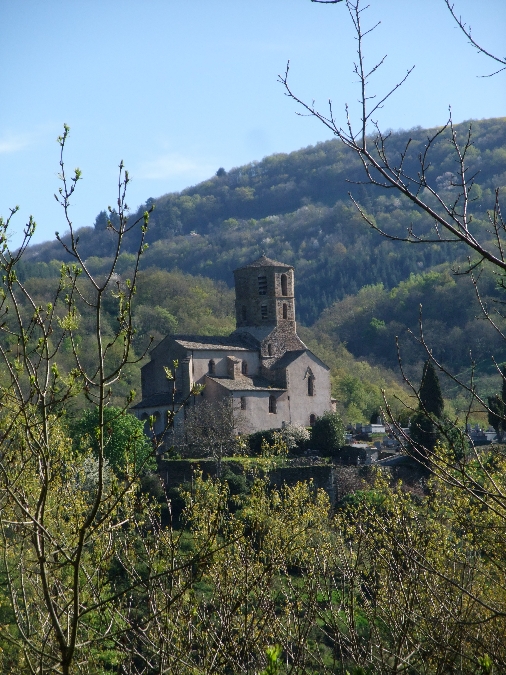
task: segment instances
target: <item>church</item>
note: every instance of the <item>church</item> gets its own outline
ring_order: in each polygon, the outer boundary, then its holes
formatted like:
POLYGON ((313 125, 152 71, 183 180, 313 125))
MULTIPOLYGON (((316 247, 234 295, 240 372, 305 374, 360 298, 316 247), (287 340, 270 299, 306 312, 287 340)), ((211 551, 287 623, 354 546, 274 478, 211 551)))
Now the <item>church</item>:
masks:
POLYGON ((201 398, 210 401, 230 400, 241 433, 280 428, 288 424, 310 426, 317 417, 332 409, 329 368, 309 350, 296 332, 293 267, 262 256, 249 264, 234 271, 235 291, 236 330, 228 336, 168 335, 150 352, 150 360, 142 369, 142 401, 131 409, 139 419, 155 418, 154 433, 162 434, 167 424, 169 411, 176 410, 175 425, 183 424, 185 406, 198 404, 201 398), (174 370, 173 361, 178 362, 174 381, 167 379, 165 369, 174 370), (205 385, 200 395, 191 395, 195 384, 205 385))

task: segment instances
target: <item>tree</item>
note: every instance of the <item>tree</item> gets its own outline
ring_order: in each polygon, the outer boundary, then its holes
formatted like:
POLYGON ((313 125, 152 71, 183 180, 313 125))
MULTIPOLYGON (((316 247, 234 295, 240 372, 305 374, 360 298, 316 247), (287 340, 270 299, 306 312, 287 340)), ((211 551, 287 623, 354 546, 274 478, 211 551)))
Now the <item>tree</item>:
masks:
POLYGON ((410 423, 410 438, 412 442, 411 447, 415 455, 425 463, 434 451, 438 436, 438 427, 444 411, 444 403, 437 374, 431 361, 427 360, 424 365, 422 378, 418 394, 419 406, 410 423))
MULTIPOLYGON (((9 229, 17 208, 13 208, 5 221, 0 218, 0 265, 3 281, 0 293, 0 589, 3 617, 1 634, 3 671, 37 674, 97 673, 131 664, 131 655, 124 653, 123 645, 136 630, 153 619, 150 599, 155 582, 166 584, 164 603, 168 608, 191 587, 196 563, 226 541, 216 539, 218 521, 209 524, 207 533, 191 551, 180 547, 181 534, 161 526, 159 505, 141 492, 140 478, 150 454, 126 412, 135 395, 132 391, 119 412, 109 406, 112 391, 128 365, 142 358, 132 350, 132 310, 140 259, 149 222, 148 210, 136 221, 130 223, 125 197, 129 176, 120 163, 116 212, 110 211, 107 227, 115 241, 115 253, 108 271, 95 279, 80 253, 78 239, 70 215, 70 203, 82 174, 78 169, 68 178, 63 156, 69 132, 67 125, 59 138, 61 186, 56 197, 62 207, 69 234, 58 239, 72 262, 63 265, 52 296, 42 304, 36 302, 16 273, 36 228, 32 216, 25 227, 22 245, 13 252, 9 247, 9 229), (69 408, 87 403, 93 409, 86 417, 90 439, 76 452, 64 424, 69 408), (130 279, 122 281, 115 272, 125 234, 137 232, 137 249, 130 279), (94 341, 83 354, 80 349, 80 324, 93 321, 94 341), (114 330, 104 315, 105 306, 116 305, 114 330), (107 457, 110 450, 111 463, 122 470, 119 477, 110 469, 107 457), (73 367, 64 366, 72 357, 73 367)), ((131 668, 122 672, 141 672, 131 668)), ((191 518, 192 506, 185 515, 191 518)))
POLYGON ((499 442, 503 441, 504 434, 506 430, 506 365, 503 365, 500 370, 502 377, 502 390, 501 395, 497 394, 492 397, 488 397, 488 423, 495 429, 499 442))
MULTIPOLYGON (((113 406, 107 406, 104 411, 105 438, 104 449, 104 455, 111 467, 122 475, 128 474, 132 472, 137 475, 157 467, 153 455, 153 449, 144 432, 144 422, 138 419, 124 410, 113 406)), ((98 436, 99 428, 97 407, 85 412, 81 418, 71 425, 70 432, 73 439, 73 444, 77 451, 82 451, 91 448, 95 455, 98 456, 98 436)))
POLYGON ((232 407, 232 401, 228 399, 216 402, 198 399, 196 404, 187 408, 184 423, 176 432, 174 445, 184 456, 193 457, 212 457, 216 460, 217 470, 217 475, 220 476, 222 458, 229 455, 233 455, 238 449, 238 442, 237 427, 240 420, 236 419, 237 413, 232 407))
MULTIPOLYGON (((378 672, 390 673, 413 669, 422 672, 447 672, 455 668, 463 672, 490 672, 495 664, 499 672, 505 667, 505 654, 492 646, 495 639, 504 640, 503 602, 506 577, 504 552, 489 542, 477 542, 488 527, 482 524, 482 513, 494 520, 492 531, 503 530, 506 520, 506 488, 496 468, 505 464, 502 453, 481 453, 472 445, 469 453, 457 423, 434 414, 443 410, 437 392, 419 392, 403 370, 402 354, 398 348, 400 368, 419 405, 411 410, 420 417, 419 430, 430 437, 433 431, 422 426, 431 423, 440 441, 423 443, 426 454, 418 452, 417 459, 428 461, 434 478, 430 485, 429 499, 444 520, 454 505, 455 509, 442 530, 427 510, 422 521, 436 527, 419 538, 418 512, 411 537, 407 529, 390 539, 388 531, 406 522, 397 507, 389 517, 383 507, 377 515, 378 530, 389 538, 383 547, 366 541, 372 522, 356 513, 349 521, 356 533, 347 564, 342 564, 349 586, 357 590, 347 596, 350 604, 343 603, 340 614, 348 617, 349 632, 339 646, 353 655, 354 662, 378 672), (472 626, 479 620, 489 622, 496 637, 485 647, 472 626), (436 614, 422 600, 415 615, 406 610, 413 592, 421 600, 425 588, 436 614), (357 628, 363 618, 358 606, 370 616, 362 636, 357 628), (352 582, 348 571, 357 570, 360 557, 366 565, 352 582), (488 595, 490 578, 495 577, 496 598, 488 595), (472 604, 482 619, 464 615, 472 604), (401 602, 387 599, 391 587, 401 602), (436 613, 441 606, 448 607, 447 618, 436 613), (385 550, 394 554, 384 569, 385 550), (420 635, 426 635, 431 643, 422 648, 420 635), (431 412, 422 411, 422 395, 431 412), (426 630, 422 624, 428 615, 432 618, 426 630), (412 660, 423 653, 419 668, 412 660), (376 612, 381 606, 387 611, 381 617, 376 612), (409 581, 406 587, 404 572, 409 570, 409 581), (363 634, 372 639, 364 645, 363 634), (476 539, 468 537, 471 530, 476 533, 476 539)), ((482 299, 479 286, 480 271, 488 266, 496 272, 500 287, 505 288, 506 259, 504 241, 505 224, 501 213, 499 188, 487 213, 488 227, 473 217, 476 170, 472 165, 472 123, 463 135, 455 126, 451 114, 446 124, 434 132, 421 149, 413 150, 410 137, 399 155, 393 151, 389 132, 384 133, 374 121, 375 114, 410 75, 411 69, 385 93, 375 96, 368 85, 384 58, 366 69, 363 44, 372 29, 364 26, 365 5, 359 0, 345 0, 357 41, 357 60, 353 68, 359 81, 361 114, 357 125, 346 110, 346 124, 340 127, 334 116, 332 103, 327 114, 296 97, 288 81, 289 68, 280 79, 286 91, 309 115, 317 118, 357 156, 363 166, 364 184, 395 192, 429 218, 430 228, 412 223, 405 235, 379 227, 372 214, 351 197, 366 224, 387 238, 419 246, 425 244, 464 245, 469 257, 456 271, 471 277, 480 311, 504 340, 499 323, 482 299), (455 162, 447 191, 441 189, 431 171, 431 160, 441 142, 449 142, 455 162)), ((424 333, 422 308, 417 340, 436 369, 447 374, 468 397, 465 421, 476 408, 495 414, 475 385, 473 360, 469 382, 450 372, 434 357, 424 333)), ((444 0, 452 15, 473 45, 504 67, 505 63, 477 44, 462 20, 458 19, 449 0, 444 0)), ((397 433, 407 449, 411 440, 397 424, 397 433)), ((389 404, 385 402, 386 413, 395 425, 389 404)), ((369 503, 363 513, 371 514, 369 503)))
POLYGON ((315 449, 320 450, 327 454, 333 454, 338 452, 345 442, 345 435, 343 423, 338 413, 327 411, 321 416, 316 418, 315 422, 311 430, 311 443, 315 449))
POLYGON ((432 415, 439 419, 442 417, 444 409, 444 403, 437 374, 431 361, 427 360, 424 365, 423 373, 419 392, 420 408, 427 413, 432 415))
MULTIPOLYGON (((392 150, 389 133, 384 133, 374 121, 375 114, 402 85, 411 73, 412 68, 384 93, 377 95, 370 93, 370 82, 384 58, 368 69, 365 64, 365 42, 369 33, 378 28, 379 24, 370 28, 364 26, 366 6, 359 0, 346 0, 343 4, 347 9, 357 41, 357 59, 353 68, 359 82, 361 113, 357 124, 352 120, 346 106, 346 124, 342 126, 337 123, 331 103, 327 114, 300 99, 293 91, 289 83, 289 66, 280 80, 288 95, 311 116, 317 118, 360 160, 364 173, 364 184, 387 190, 393 190, 429 218, 430 227, 410 225, 406 235, 382 229, 350 193, 351 198, 362 218, 370 227, 388 239, 405 242, 417 246, 427 244, 464 245, 469 253, 468 261, 456 271, 461 274, 468 274, 473 282, 480 311, 504 339, 501 329, 481 297, 479 287, 480 269, 489 264, 498 274, 500 286, 504 289, 504 275, 506 271, 504 232, 506 228, 501 212, 498 187, 492 206, 487 213, 488 227, 483 227, 479 218, 473 218, 474 189, 477 170, 472 167, 472 123, 465 134, 459 133, 450 114, 448 122, 430 136, 421 150, 413 150, 410 137, 399 154, 392 150), (447 142, 452 149, 454 165, 448 191, 441 190, 436 179, 430 172, 431 160, 441 142, 447 142)), ((437 369, 448 374, 458 386, 467 393, 470 401, 466 416, 466 422, 474 406, 490 412, 485 399, 477 389, 474 380, 474 364, 471 360, 471 377, 468 382, 450 372, 434 356, 424 337, 422 316, 420 312, 420 331, 416 339, 426 351, 427 357, 437 369)), ((466 25, 456 14, 449 0, 445 0, 447 7, 474 47, 504 67, 504 60, 490 53, 475 41, 466 25)), ((403 371, 404 379, 416 397, 416 388, 403 371)), ((399 434, 407 445, 410 440, 398 429, 399 434)))

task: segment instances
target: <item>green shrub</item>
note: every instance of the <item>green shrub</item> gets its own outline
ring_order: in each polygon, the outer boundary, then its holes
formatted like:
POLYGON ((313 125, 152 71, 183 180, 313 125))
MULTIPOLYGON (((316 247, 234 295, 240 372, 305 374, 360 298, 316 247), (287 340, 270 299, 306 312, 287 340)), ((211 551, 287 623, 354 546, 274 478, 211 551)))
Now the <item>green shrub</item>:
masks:
POLYGON ((311 431, 311 448, 317 450, 323 455, 330 456, 338 452, 345 442, 345 432, 344 425, 338 413, 328 411, 316 419, 311 431))

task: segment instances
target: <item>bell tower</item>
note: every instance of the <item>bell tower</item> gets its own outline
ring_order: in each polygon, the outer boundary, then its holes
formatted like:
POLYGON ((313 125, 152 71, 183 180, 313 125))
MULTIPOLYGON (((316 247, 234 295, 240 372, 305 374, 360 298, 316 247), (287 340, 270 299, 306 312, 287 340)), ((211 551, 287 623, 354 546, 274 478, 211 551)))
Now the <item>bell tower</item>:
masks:
POLYGON ((234 271, 236 298, 235 302, 236 314, 236 333, 248 333, 262 343, 262 354, 263 358, 280 357, 288 350, 303 349, 306 347, 296 334, 294 287, 294 271, 292 266, 272 260, 264 255, 251 263, 234 271))

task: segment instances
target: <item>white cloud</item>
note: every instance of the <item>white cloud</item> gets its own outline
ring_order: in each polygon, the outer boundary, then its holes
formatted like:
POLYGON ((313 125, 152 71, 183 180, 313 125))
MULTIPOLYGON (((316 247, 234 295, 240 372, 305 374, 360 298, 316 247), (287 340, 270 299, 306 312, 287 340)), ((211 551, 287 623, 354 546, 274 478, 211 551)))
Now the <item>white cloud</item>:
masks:
POLYGON ((148 161, 142 163, 139 168, 134 174, 138 179, 151 180, 160 180, 173 179, 179 177, 198 175, 207 175, 212 169, 210 165, 185 157, 176 153, 168 153, 148 161))
POLYGON ((28 134, 6 134, 0 138, 0 154, 4 154, 16 152, 28 146, 30 142, 30 138, 28 134))

